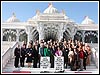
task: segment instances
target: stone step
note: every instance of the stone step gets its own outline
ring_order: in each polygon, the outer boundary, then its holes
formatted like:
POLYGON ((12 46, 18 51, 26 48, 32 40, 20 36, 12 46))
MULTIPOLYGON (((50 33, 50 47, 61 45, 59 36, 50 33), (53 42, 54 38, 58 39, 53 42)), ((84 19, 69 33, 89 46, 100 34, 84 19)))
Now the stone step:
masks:
MULTIPOLYGON (((32 68, 25 67, 21 68, 23 67, 17 68, 16 69, 13 65, 13 68, 12 66, 10 67, 6 67, 2 70, 11 70, 9 69, 16 70, 14 69, 19 70, 19 69, 22 70, 33 70, 31 71, 37 70, 35 71, 40 70, 42 69, 38 68, 34 68, 30 67, 32 68)), ((90 67, 92 66, 88 67, 85 68, 87 68, 86 71, 97 71, 98 69, 94 66, 90 67)), ((67 68, 69 69, 65 69, 68 71, 70 71, 70 68, 67 68)), ((50 70, 55 70, 51 68, 50 68, 50 70)))
MULTIPOLYGON (((15 68, 14 65, 14 59, 13 59, 9 62, 8 63, 6 66, 3 70, 3 72, 7 72, 20 71, 28 71, 32 73, 40 73, 41 71, 45 71, 43 69, 37 68, 33 68, 33 63, 31 64, 31 68, 28 68, 28 64, 26 63, 25 62, 25 67, 21 68, 23 67, 15 68)), ((98 70, 95 65, 91 62, 90 66, 86 66, 87 69, 81 72, 85 72, 88 73, 86 72, 97 73, 98 71, 98 70)), ((71 74, 76 72, 77 73, 80 71, 70 71, 69 65, 67 69, 66 68, 64 73, 70 73, 68 74, 72 73, 71 74)), ((54 73, 55 72, 54 68, 49 68, 51 69, 47 69, 45 70, 50 72, 50 73, 54 73)))
MULTIPOLYGON (((39 73, 45 70, 41 70, 40 68, 13 68, 11 69, 7 69, 4 71, 2 72, 10 72, 17 71, 15 72, 22 71, 28 71, 32 73, 39 73)), ((94 73, 95 72, 96 74, 97 70, 97 69, 86 70, 80 71, 70 71, 70 69, 65 69, 65 72, 63 73, 80 73, 78 72, 87 73, 94 73)), ((45 71, 49 71, 50 73, 54 73, 56 71, 52 68, 49 69, 45 71)))

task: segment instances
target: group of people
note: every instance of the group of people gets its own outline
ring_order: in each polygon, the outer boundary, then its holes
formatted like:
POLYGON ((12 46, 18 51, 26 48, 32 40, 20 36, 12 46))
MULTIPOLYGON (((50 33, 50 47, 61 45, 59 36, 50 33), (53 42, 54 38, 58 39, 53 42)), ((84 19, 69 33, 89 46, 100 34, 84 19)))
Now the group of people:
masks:
POLYGON ((69 65, 71 70, 75 70, 80 69, 82 71, 84 68, 86 71, 86 66, 89 65, 90 65, 91 51, 91 49, 89 45, 76 40, 74 41, 71 39, 70 38, 67 42, 66 39, 64 39, 60 41, 56 40, 58 41, 52 41, 52 39, 48 40, 50 41, 45 42, 44 40, 38 41, 38 40, 34 42, 31 40, 28 44, 28 48, 26 43, 23 43, 21 49, 19 45, 17 46, 19 47, 16 47, 14 52, 15 58, 15 67, 19 67, 19 59, 20 61, 20 66, 22 67, 26 66, 24 65, 25 61, 25 57, 26 59, 26 63, 28 63, 28 67, 31 67, 31 63, 33 63, 33 68, 41 67, 40 66, 40 61, 41 57, 44 57, 49 56, 50 58, 51 68, 54 68, 54 57, 57 56, 57 57, 59 56, 63 56, 64 58, 64 68, 67 68, 69 65), (39 66, 37 66, 37 63, 39 63, 39 66))

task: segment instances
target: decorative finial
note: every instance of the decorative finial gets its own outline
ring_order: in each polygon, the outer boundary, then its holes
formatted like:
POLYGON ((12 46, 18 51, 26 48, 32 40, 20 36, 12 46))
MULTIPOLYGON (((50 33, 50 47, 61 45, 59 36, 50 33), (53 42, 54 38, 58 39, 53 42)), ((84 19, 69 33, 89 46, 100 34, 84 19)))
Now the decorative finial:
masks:
POLYGON ((52 6, 52 2, 51 1, 48 5, 49 6, 47 7, 52 6))
POLYGON ((36 10, 36 14, 40 14, 40 10, 36 10))
POLYGON ((17 16, 15 14, 14 11, 12 15, 15 17, 17 16))
POLYGON ((65 10, 62 10, 62 13, 65 14, 66 14, 65 10))
POLYGON ((84 16, 84 20, 86 18, 88 18, 88 16, 84 16))

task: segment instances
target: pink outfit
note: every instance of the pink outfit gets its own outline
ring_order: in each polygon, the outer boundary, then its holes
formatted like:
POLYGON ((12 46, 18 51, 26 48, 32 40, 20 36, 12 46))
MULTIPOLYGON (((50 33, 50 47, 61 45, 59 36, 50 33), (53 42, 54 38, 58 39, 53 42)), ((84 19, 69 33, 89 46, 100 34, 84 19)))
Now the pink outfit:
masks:
POLYGON ((56 51, 55 55, 58 56, 62 56, 62 51, 56 51))

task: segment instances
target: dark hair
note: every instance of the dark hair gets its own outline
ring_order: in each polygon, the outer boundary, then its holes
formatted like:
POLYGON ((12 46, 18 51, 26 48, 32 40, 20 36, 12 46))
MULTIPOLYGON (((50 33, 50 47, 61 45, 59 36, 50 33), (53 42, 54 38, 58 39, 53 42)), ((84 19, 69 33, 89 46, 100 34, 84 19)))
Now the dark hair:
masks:
POLYGON ((57 43, 54 44, 57 45, 57 43))
POLYGON ((83 44, 82 47, 86 45, 84 44, 83 44))
POLYGON ((72 44, 70 44, 70 48, 72 48, 72 44))
POLYGON ((45 42, 40 42, 43 43, 45 42))
POLYGON ((61 51, 61 47, 59 46, 56 47, 58 48, 59 47, 61 51))
POLYGON ((26 44, 23 44, 23 46, 26 46, 26 44))

